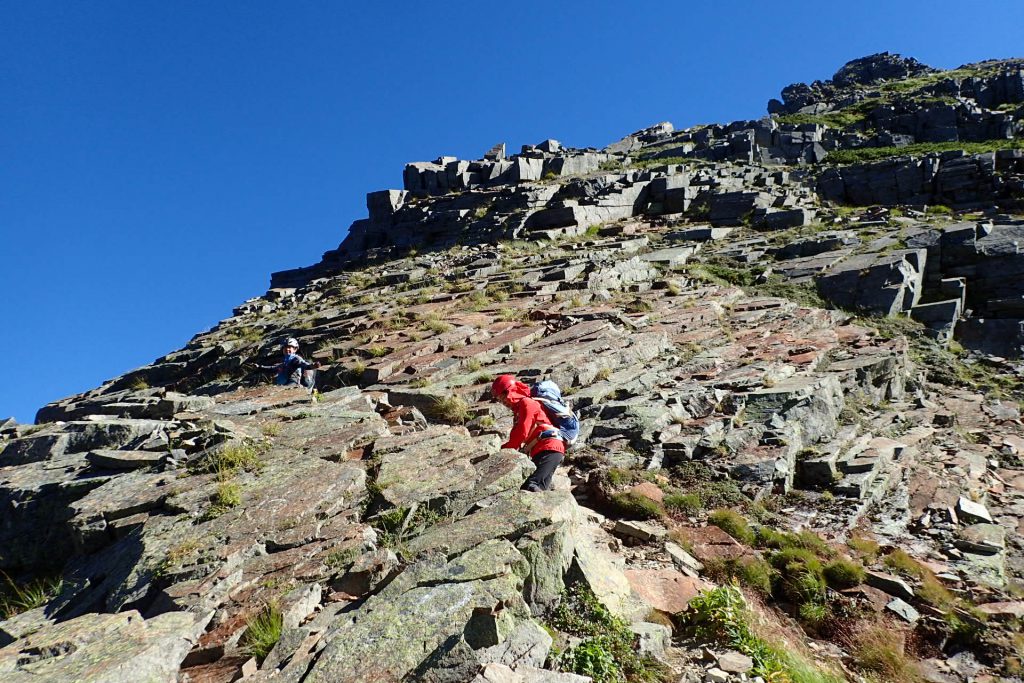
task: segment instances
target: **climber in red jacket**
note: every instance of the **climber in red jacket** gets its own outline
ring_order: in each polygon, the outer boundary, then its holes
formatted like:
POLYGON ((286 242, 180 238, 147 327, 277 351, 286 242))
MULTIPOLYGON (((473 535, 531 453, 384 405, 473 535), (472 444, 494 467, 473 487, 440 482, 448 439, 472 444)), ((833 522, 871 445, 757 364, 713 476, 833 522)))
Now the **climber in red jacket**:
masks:
POLYGON ((563 458, 565 447, 558 429, 553 426, 539 402, 530 397, 529 387, 511 375, 501 375, 493 382, 491 391, 494 397, 514 412, 514 425, 503 448, 522 449, 532 458, 536 468, 523 485, 524 490, 537 492, 553 489, 552 476, 563 458))

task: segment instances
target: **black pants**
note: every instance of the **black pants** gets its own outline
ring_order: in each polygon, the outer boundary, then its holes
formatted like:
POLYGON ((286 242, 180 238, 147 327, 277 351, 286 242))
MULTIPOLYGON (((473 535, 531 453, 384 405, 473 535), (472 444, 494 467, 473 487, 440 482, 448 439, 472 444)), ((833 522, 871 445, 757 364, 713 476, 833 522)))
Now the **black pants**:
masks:
POLYGON ((556 469, 563 459, 563 454, 556 451, 541 451, 532 458, 536 468, 523 485, 521 489, 534 492, 553 490, 552 477, 556 469))

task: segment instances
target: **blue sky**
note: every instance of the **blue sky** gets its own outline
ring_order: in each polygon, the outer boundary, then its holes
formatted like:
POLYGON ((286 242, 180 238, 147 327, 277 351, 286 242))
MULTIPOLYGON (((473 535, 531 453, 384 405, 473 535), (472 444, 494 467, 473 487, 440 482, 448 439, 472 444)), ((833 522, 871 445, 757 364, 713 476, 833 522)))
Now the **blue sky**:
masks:
POLYGON ((603 146, 634 130, 667 119, 678 126, 761 117, 768 99, 790 82, 827 78, 849 59, 888 49, 945 69, 981 59, 1024 56, 1024 3, 1014 0, 966 5, 961 2, 761 3, 604 2, 428 3, 258 2, 61 2, 0 0, 0 304, 8 362, 0 380, 0 413, 28 423, 45 402, 85 390, 167 353, 230 314, 232 307, 267 290, 270 272, 311 264, 341 241, 350 222, 365 215, 365 192, 400 186, 403 163, 446 155, 475 159, 499 140, 513 148, 552 137, 572 146, 603 146))

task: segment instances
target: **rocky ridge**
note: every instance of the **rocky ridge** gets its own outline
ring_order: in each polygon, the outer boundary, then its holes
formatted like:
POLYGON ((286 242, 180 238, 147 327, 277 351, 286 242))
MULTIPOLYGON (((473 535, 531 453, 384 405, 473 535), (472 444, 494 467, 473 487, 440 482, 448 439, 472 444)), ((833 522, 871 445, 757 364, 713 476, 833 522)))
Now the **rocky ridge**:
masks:
POLYGON ((598 680, 726 680, 792 675, 796 663, 774 666, 764 652, 706 637, 694 598, 733 578, 741 581, 761 636, 840 679, 865 673, 895 680, 1013 680, 1020 662, 1021 492, 1024 285, 1020 284, 1024 153, 1020 148, 1024 71, 1018 59, 941 72, 891 54, 852 61, 827 82, 787 87, 767 119, 677 131, 663 122, 600 149, 569 150, 551 139, 510 156, 500 144, 475 162, 446 158, 406 166, 402 190, 376 191, 340 246, 311 267, 273 274, 271 289, 171 354, 87 392, 43 407, 34 426, 0 423, 0 567, 9 577, 0 641, 3 680, 545 681, 598 680), (510 415, 486 399, 490 378, 505 372, 558 381, 583 417, 584 445, 569 456, 553 492, 530 495, 517 490, 532 467, 523 455, 500 448, 510 415), (270 362, 284 336, 297 336, 306 355, 323 363, 317 394, 271 386, 247 364, 270 362), (879 627, 901 634, 915 659, 903 672, 874 669, 864 635, 879 627), (609 633, 629 632, 625 650, 579 626, 582 613, 609 633))

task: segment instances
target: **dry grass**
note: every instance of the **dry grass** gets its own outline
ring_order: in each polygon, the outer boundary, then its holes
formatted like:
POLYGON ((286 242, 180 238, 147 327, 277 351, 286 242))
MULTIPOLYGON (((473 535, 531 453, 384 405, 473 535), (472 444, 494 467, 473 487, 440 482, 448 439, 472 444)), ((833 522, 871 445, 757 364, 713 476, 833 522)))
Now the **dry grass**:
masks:
POLYGON ((877 676, 879 680, 894 683, 923 683, 924 679, 916 662, 905 654, 905 635, 882 621, 874 623, 862 623, 850 640, 849 644, 855 664, 865 672, 877 676))

